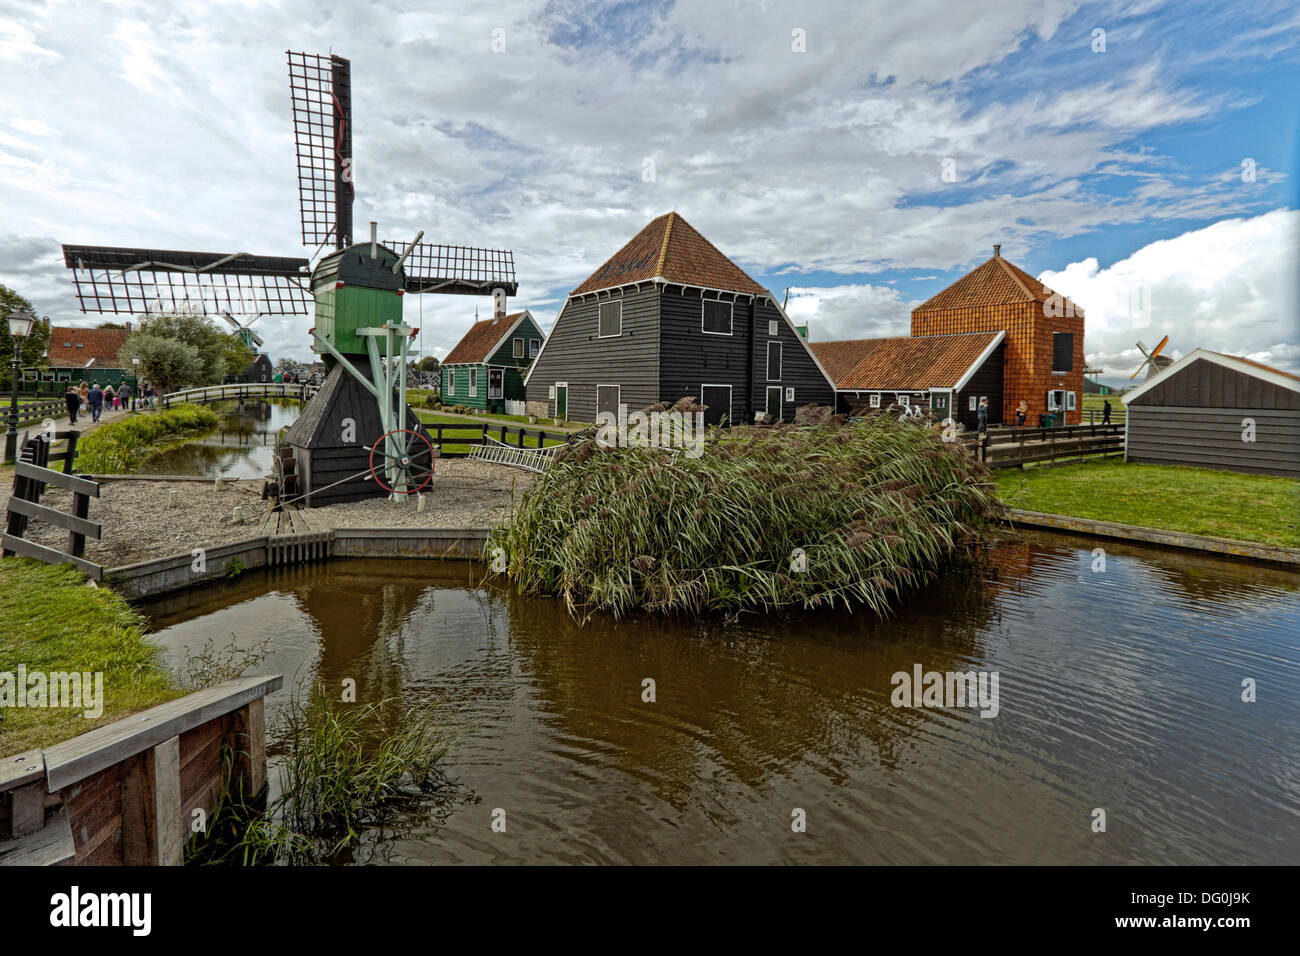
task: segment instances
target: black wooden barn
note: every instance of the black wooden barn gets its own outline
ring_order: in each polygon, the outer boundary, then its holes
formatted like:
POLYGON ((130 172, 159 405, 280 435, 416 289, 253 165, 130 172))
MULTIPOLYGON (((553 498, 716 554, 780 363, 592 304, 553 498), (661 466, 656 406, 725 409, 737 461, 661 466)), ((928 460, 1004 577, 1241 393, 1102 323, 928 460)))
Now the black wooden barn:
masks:
POLYGON ((793 421, 796 406, 833 403, 834 391, 829 379, 776 300, 675 212, 654 220, 569 295, 524 383, 529 413, 592 423, 600 411, 617 412, 620 403, 632 410, 693 395, 706 408, 705 422, 752 423, 756 413, 768 412, 774 418, 793 421))
POLYGON ((1195 466, 1214 469, 1272 474, 1300 478, 1300 377, 1250 360, 1199 348, 1121 397, 1127 408, 1126 458, 1131 461, 1195 466))

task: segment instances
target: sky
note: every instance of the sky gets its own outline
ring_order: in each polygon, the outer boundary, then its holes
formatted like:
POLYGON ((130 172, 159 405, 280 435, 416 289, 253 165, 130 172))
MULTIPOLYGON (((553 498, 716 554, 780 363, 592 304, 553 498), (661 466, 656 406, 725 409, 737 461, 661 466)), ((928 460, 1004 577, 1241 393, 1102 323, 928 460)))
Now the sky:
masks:
MULTIPOLYGON (((515 0, 467 9, 466 3, 55 2, 0 3, 0 279, 60 325, 124 318, 80 314, 60 243, 308 256, 301 244, 285 50, 337 53, 352 60, 357 239, 374 218, 384 236, 513 249, 520 288, 509 309, 528 308, 548 329, 569 292, 653 217, 674 209, 776 296, 816 340, 908 334, 910 310, 991 256, 993 248, 1086 310, 1085 355, 1104 383, 1122 384, 1164 334, 1173 358, 1206 346, 1300 373, 1300 189, 1297 185, 1300 7, 1293 2, 1072 2, 1068 0, 800 2, 578 3, 561 0, 515 0)), ((405 299, 424 354, 445 355, 491 299, 423 294, 405 299)), ((309 359, 309 316, 263 317, 255 324, 270 355, 309 359)))

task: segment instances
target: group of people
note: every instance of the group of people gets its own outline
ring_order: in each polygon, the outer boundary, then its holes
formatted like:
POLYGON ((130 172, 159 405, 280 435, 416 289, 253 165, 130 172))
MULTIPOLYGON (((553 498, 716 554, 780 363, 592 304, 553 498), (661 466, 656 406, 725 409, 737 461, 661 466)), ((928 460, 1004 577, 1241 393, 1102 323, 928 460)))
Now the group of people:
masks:
POLYGON ((88 411, 92 418, 92 422, 99 422, 103 413, 107 409, 118 410, 130 407, 134 397, 138 404, 148 407, 153 407, 154 388, 146 383, 141 383, 138 397, 127 382, 120 382, 116 389, 110 384, 102 388, 98 383, 89 384, 84 380, 78 385, 69 385, 65 394, 65 401, 68 411, 70 424, 76 424, 79 414, 84 410, 88 411))

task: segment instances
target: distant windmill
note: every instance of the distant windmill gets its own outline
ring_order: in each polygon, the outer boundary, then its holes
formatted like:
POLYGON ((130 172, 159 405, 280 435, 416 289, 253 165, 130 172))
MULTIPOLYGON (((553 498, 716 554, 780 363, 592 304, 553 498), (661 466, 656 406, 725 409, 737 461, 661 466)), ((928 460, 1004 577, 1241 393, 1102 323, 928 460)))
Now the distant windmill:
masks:
POLYGON ((260 318, 260 314, 242 323, 226 312, 222 312, 221 316, 236 329, 235 334, 256 354, 264 341, 257 333, 251 331, 251 326, 260 318))
POLYGON ((1165 335, 1154 349, 1149 352, 1143 343, 1139 340, 1137 346, 1144 356, 1144 360, 1132 374, 1130 380, 1134 379, 1145 369, 1147 370, 1146 379, 1151 378, 1173 363, 1173 359, 1160 354, 1169 341, 1169 336, 1165 335))

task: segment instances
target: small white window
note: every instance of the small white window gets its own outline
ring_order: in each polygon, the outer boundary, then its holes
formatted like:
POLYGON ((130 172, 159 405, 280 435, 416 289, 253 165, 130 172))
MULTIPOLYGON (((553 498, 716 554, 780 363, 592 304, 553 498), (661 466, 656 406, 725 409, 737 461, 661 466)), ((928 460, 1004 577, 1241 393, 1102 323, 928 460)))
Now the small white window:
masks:
POLYGON ((528 356, 530 359, 536 357, 539 351, 540 344, 538 339, 529 339, 528 356))
POLYGON ((777 320, 769 320, 769 337, 775 337, 779 335, 779 325, 777 320))
POLYGON ((785 402, 794 402, 795 390, 791 387, 787 387, 785 391, 785 402))
POLYGON ((1065 392, 1066 402, 1066 410, 1075 410, 1077 406, 1076 403, 1076 393, 1072 391, 1065 392))
POLYGON ((512 356, 515 358, 524 358, 524 338, 514 338, 512 346, 512 356))
POLYGON ((881 397, 878 393, 874 393, 869 396, 869 406, 875 408, 879 408, 881 403, 881 397))
POLYGON ((477 393, 477 367, 469 367, 469 388, 468 393, 470 397, 476 397, 477 393))
POLYGON ((556 386, 552 385, 548 387, 548 398, 552 400, 556 398, 556 386))
POLYGON ((969 397, 969 411, 976 411, 977 409, 978 400, 976 396, 973 395, 969 397))

